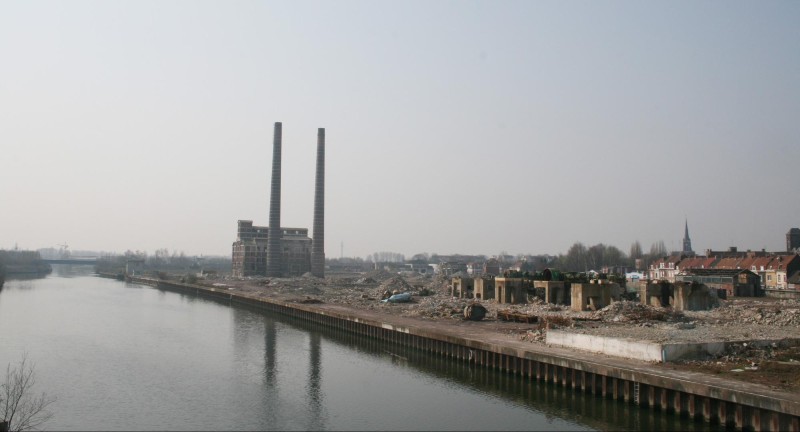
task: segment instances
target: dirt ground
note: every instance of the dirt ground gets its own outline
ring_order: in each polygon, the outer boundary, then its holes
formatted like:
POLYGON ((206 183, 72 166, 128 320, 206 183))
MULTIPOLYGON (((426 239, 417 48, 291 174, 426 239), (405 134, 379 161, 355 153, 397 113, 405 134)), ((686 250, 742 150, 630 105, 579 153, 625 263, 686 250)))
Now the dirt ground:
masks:
POLYGON ((796 346, 783 349, 765 352, 761 350, 732 359, 696 360, 685 361, 663 365, 663 367, 672 369, 689 370, 708 373, 731 379, 761 384, 777 389, 792 391, 800 390, 800 351, 800 347, 796 346))
MULTIPOLYGON (((707 311, 675 311, 670 308, 658 308, 631 301, 621 301, 596 311, 574 312, 568 306, 548 304, 536 299, 527 304, 516 305, 498 304, 492 300, 479 303, 487 310, 482 325, 534 344, 545 344, 547 329, 659 342, 730 341, 730 349, 717 357, 688 360, 664 364, 660 367, 699 371, 744 381, 760 383, 777 389, 796 391, 800 388, 800 301, 769 298, 736 298, 719 301, 718 306, 707 311), (760 344, 753 341, 769 341, 760 344)), ((451 320, 455 323, 464 320, 464 309, 474 301, 452 297, 447 279, 409 274, 401 276, 381 270, 363 274, 328 275, 324 280, 312 277, 286 278, 253 277, 242 279, 222 277, 197 281, 204 285, 247 293, 261 297, 281 298, 290 301, 340 304, 355 308, 425 320, 451 320), (382 301, 394 293, 412 293, 410 302, 396 303, 382 301)))

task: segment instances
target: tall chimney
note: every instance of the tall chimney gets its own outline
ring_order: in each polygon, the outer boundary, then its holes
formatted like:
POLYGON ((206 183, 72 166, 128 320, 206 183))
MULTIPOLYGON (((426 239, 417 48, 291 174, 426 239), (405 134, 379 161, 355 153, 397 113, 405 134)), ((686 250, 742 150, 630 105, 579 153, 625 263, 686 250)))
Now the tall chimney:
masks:
POLYGON ((267 267, 266 276, 273 277, 278 277, 282 276, 282 244, 281 246, 282 234, 280 223, 281 191, 281 156, 282 122, 276 122, 274 128, 273 160, 272 167, 271 190, 267 249, 267 267))
POLYGON ((318 132, 316 172, 314 208, 311 266, 312 275, 320 278, 324 277, 325 258, 324 249, 324 191, 325 169, 325 128, 319 128, 318 132))

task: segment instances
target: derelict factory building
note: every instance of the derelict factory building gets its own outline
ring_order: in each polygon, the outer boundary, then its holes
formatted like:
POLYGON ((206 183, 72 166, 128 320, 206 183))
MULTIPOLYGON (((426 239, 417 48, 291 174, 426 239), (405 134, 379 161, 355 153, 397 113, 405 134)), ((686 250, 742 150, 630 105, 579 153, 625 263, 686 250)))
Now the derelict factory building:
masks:
POLYGON ((269 220, 270 227, 254 226, 252 220, 238 220, 237 240, 232 244, 232 272, 234 277, 257 276, 282 277, 300 276, 308 272, 317 277, 324 277, 324 173, 325 133, 324 128, 318 128, 318 134, 313 226, 313 239, 308 237, 308 228, 289 228, 280 226, 281 189, 281 163, 282 123, 275 122, 269 220))

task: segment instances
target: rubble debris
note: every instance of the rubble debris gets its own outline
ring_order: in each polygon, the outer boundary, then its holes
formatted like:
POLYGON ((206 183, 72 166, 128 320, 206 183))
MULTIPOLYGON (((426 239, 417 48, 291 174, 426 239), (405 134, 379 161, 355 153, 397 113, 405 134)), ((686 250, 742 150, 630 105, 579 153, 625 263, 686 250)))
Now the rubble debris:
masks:
POLYGON ((509 321, 527 323, 534 323, 538 321, 538 316, 509 310, 501 310, 497 311, 497 315, 498 319, 505 321, 509 321))
POLYGON ((668 309, 656 307, 637 302, 627 301, 617 301, 595 312, 594 316, 599 318, 604 321, 639 323, 647 321, 673 321, 678 320, 684 315, 680 312, 668 309))
POLYGON ((536 329, 534 330, 528 330, 520 334, 519 340, 528 342, 537 343, 545 343, 546 339, 546 329, 536 329))
POLYGON ((399 303, 411 302, 411 297, 412 297, 410 292, 404 292, 406 293, 401 293, 395 294, 386 299, 382 300, 382 302, 399 303))
POLYGON ((411 291, 414 290, 412 286, 406 282, 404 278, 399 276, 395 276, 385 280, 381 283, 380 288, 385 291, 391 291, 393 294, 411 291))
POLYGON ((468 320, 479 321, 483 319, 486 315, 487 311, 485 307, 478 303, 469 303, 464 309, 464 318, 468 320))
POLYGON ((560 315, 549 315, 541 317, 540 322, 540 328, 549 329, 564 328, 573 326, 572 318, 566 316, 560 315))
MULTIPOLYGON (((669 368, 679 368, 723 375, 795 390, 800 389, 800 347, 789 344, 800 337, 800 300, 762 297, 731 297, 719 300, 719 306, 713 309, 676 311, 673 307, 657 307, 644 305, 639 302, 619 300, 595 311, 573 311, 570 307, 544 302, 542 298, 529 296, 529 302, 522 304, 499 304, 493 300, 482 299, 479 304, 487 310, 480 324, 481 330, 497 331, 498 336, 532 344, 545 345, 547 332, 555 327, 570 332, 601 336, 621 337, 658 342, 697 342, 720 341, 729 342, 729 349, 714 358, 688 360, 664 365, 669 368), (765 346, 753 346, 756 340, 777 341, 765 346), (743 369, 735 374, 731 369, 743 369)), ((308 298, 317 299, 327 305, 339 305, 355 309, 432 321, 452 321, 454 325, 469 325, 464 313, 467 306, 476 300, 452 297, 448 289, 450 280, 442 276, 398 274, 377 270, 369 273, 328 274, 325 279, 309 278, 281 278, 254 276, 239 279, 226 276, 217 276, 205 284, 220 283, 240 294, 257 298, 298 299, 308 298), (413 300, 401 303, 377 301, 389 298, 393 292, 409 294, 413 300), (431 294, 422 297, 423 290, 431 294)))
POLYGON ((369 277, 363 277, 356 280, 355 283, 359 285, 364 285, 375 284, 378 282, 374 279, 369 277))
POLYGON ((306 297, 306 298, 299 300, 298 303, 307 304, 316 304, 323 303, 323 301, 317 298, 306 297))
MULTIPOLYGON (((735 297, 720 300, 719 307, 708 310, 677 311, 673 308, 648 306, 638 302, 621 300, 595 311, 572 311, 569 307, 547 303, 536 297, 524 304, 499 304, 491 299, 479 302, 486 310, 482 326, 515 339, 536 344, 544 344, 547 330, 557 327, 572 332, 602 336, 622 337, 659 342, 735 341, 796 339, 800 333, 800 300, 767 298, 735 297)), ((222 283, 242 294, 260 297, 300 299, 310 297, 325 303, 425 320, 442 320, 465 321, 464 309, 475 300, 452 297, 448 290, 448 279, 440 276, 407 275, 402 276, 382 270, 372 272, 329 275, 324 279, 251 277, 240 279, 218 276, 207 284, 222 283), (409 294, 414 301, 399 303, 377 301, 389 298, 393 292, 409 294), (431 295, 420 296, 426 289, 431 295)), ((764 372, 764 362, 800 360, 800 354, 784 358, 779 353, 789 349, 780 345, 755 347, 738 343, 718 358, 707 359, 696 367, 709 367, 717 361, 729 365, 723 372, 757 363, 758 373, 764 372), (751 362, 731 365, 740 359, 746 359, 751 362)), ((797 362, 785 365, 775 363, 778 367, 799 369, 797 362)))
POLYGON ((363 277, 371 279, 378 281, 384 281, 393 278, 395 275, 385 270, 381 269, 379 270, 375 270, 371 272, 366 273, 363 277))

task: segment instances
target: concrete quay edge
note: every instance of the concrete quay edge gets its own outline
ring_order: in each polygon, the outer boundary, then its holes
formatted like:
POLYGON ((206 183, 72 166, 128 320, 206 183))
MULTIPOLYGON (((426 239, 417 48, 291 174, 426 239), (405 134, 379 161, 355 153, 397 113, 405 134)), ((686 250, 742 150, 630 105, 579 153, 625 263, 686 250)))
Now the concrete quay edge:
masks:
MULTIPOLYGON (((661 388, 800 417, 800 394, 772 389, 763 385, 723 379, 712 375, 689 371, 681 371, 658 367, 643 361, 614 357, 606 355, 517 341, 506 335, 481 327, 481 321, 432 321, 379 313, 334 304, 316 303, 302 303, 284 299, 256 296, 225 289, 219 289, 191 284, 147 278, 133 277, 129 281, 162 288, 171 288, 179 292, 191 291, 213 298, 255 306, 270 304, 396 331, 467 347, 550 364, 599 375, 636 382, 657 388, 661 388)), ((105 277, 116 277, 112 275, 99 275, 105 277)))

